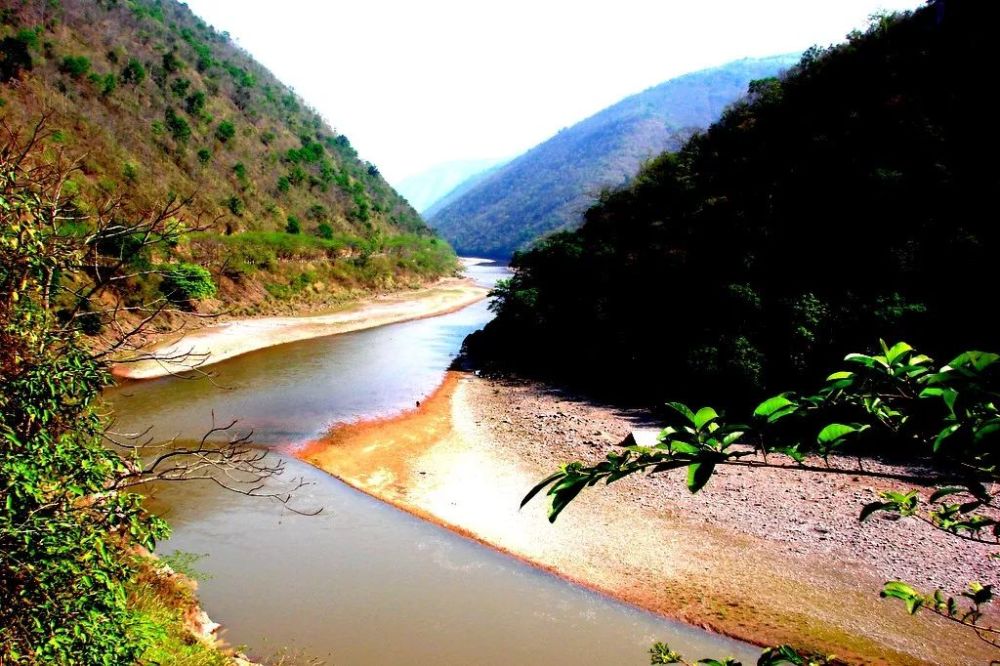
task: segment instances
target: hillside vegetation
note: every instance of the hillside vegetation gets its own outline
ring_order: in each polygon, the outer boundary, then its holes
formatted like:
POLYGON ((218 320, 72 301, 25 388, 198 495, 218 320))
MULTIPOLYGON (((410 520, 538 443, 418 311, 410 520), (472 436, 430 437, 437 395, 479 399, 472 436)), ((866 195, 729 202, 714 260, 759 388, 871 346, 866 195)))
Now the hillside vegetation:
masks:
MULTIPOLYGON (((230 40, 173 0, 29 0, 6 4, 0 15, 0 120, 25 135, 44 115, 49 159, 78 161, 64 186, 83 225, 109 200, 126 201, 127 213, 142 217, 173 201, 186 226, 202 231, 198 239, 183 237, 179 246, 155 250, 148 258, 153 265, 188 262, 207 267, 218 286, 216 305, 248 302, 256 309, 271 309, 275 296, 305 295, 309 285, 315 301, 346 297, 361 290, 391 288, 453 271, 455 259, 446 244, 434 238, 414 209, 385 182, 376 166, 360 159, 348 140, 230 40), (234 254, 222 257, 218 248, 228 248, 234 254)), ((130 291, 154 292, 162 287, 157 270, 133 280, 130 291)))
POLYGON ((716 120, 724 108, 744 94, 750 80, 773 75, 796 62, 797 55, 757 59, 747 59, 673 79, 632 96, 568 128, 499 169, 448 196, 445 205, 435 204, 426 214, 430 223, 464 255, 505 258, 547 233, 580 225, 583 212, 594 202, 602 189, 621 186, 632 177, 642 162, 666 149, 677 149, 690 134, 716 120))
POLYGON ((514 259, 515 277, 501 288, 497 319, 466 345, 479 362, 526 369, 644 400, 705 397, 749 404, 769 387, 797 388, 809 369, 831 367, 849 351, 869 348, 872 339, 907 340, 937 358, 957 348, 997 348, 1000 341, 991 320, 999 230, 991 213, 1000 190, 1000 171, 992 157, 1000 147, 997 133, 978 120, 983 85, 998 64, 991 31, 1000 15, 998 4, 953 0, 931 4, 913 13, 877 17, 869 29, 828 50, 811 49, 787 76, 752 82, 749 99, 730 108, 708 131, 693 136, 678 152, 666 152, 644 167, 629 186, 609 194, 587 212, 582 230, 555 235, 514 259))

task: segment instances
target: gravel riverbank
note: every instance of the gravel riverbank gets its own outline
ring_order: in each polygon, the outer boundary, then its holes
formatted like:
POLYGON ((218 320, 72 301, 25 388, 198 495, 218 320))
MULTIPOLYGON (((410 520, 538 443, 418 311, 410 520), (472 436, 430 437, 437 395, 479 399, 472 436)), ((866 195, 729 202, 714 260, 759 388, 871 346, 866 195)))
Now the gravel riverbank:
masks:
POLYGON ((490 380, 451 372, 443 387, 416 410, 389 420, 343 426, 299 453, 305 459, 371 494, 575 581, 650 610, 760 644, 791 643, 838 655, 856 663, 986 664, 994 654, 970 632, 927 614, 909 617, 900 604, 878 599, 878 591, 886 580, 900 578, 918 585, 960 591, 967 580, 991 581, 997 572, 988 547, 959 541, 909 519, 858 525, 857 514, 875 492, 869 480, 851 475, 723 468, 704 491, 692 497, 683 484, 681 473, 621 480, 609 487, 585 491, 553 526, 546 522, 544 501, 537 500, 520 512, 516 506, 528 488, 565 461, 598 459, 633 428, 654 426, 641 415, 586 402, 530 382, 490 380))

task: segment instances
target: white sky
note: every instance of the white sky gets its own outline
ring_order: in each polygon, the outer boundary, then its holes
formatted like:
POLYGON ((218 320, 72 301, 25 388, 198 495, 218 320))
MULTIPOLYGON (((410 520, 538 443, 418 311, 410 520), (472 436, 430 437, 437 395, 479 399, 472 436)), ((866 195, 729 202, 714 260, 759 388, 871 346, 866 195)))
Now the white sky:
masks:
POLYGON ((913 9, 920 0, 509 0, 485 2, 477 0, 187 0, 192 10, 218 29, 228 31, 238 43, 294 89, 394 183, 437 164, 454 160, 513 156, 624 97, 675 76, 743 57, 779 54, 841 41, 849 30, 866 26, 868 15, 881 9, 913 9))

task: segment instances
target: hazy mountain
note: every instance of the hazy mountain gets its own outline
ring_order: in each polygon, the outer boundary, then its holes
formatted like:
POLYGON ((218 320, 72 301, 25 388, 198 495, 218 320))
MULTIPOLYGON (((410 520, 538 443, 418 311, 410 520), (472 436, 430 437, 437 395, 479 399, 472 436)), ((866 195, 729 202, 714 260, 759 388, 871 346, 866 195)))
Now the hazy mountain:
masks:
POLYGON ((504 167, 510 160, 505 160, 491 166, 468 177, 447 193, 436 200, 429 206, 420 213, 427 219, 436 214, 464 195, 473 188, 480 182, 484 180, 504 167))
POLYGON ((507 160, 508 159, 486 159, 454 161, 436 165, 421 173, 409 177, 400 182, 396 188, 408 201, 412 206, 422 213, 461 184, 481 173, 507 160))
POLYGON ((603 188, 621 186, 635 173, 643 161, 667 149, 676 149, 693 131, 705 127, 718 118, 725 107, 745 95, 749 81, 772 76, 795 63, 799 56, 791 54, 759 59, 746 59, 679 77, 627 98, 567 129, 471 185, 446 205, 429 212, 426 219, 463 254, 503 257, 554 230, 578 226, 583 212, 594 202, 603 188))

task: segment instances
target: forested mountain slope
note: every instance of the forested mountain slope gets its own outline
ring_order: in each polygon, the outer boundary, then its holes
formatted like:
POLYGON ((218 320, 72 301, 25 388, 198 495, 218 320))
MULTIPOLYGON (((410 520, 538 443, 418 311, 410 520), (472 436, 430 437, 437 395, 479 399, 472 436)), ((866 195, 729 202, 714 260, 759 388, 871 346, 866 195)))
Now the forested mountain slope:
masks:
POLYGON ((548 232, 578 226, 583 214, 603 188, 622 186, 635 172, 643 161, 666 149, 676 149, 694 130, 704 128, 718 117, 724 108, 744 94, 750 80, 771 76, 796 62, 798 57, 787 55, 761 59, 746 59, 678 77, 630 97, 562 131, 478 182, 442 207, 436 206, 426 214, 430 223, 462 253, 477 256, 507 257, 548 232))
MULTIPOLYGON (((109 199, 119 198, 139 217, 175 196, 186 201, 182 212, 189 226, 202 228, 163 259, 191 261, 208 267, 222 286, 222 301, 283 297, 320 282, 334 289, 382 286, 451 270, 450 249, 434 238, 414 209, 387 184, 375 166, 360 159, 348 140, 250 56, 175 0, 29 0, 5 3, 0 18, 0 120, 24 135, 44 116, 49 155, 79 161, 79 168, 64 185, 84 219, 109 199), (331 265, 338 256, 359 260, 334 272, 331 265), (297 259, 319 262, 309 269, 297 259)), ((155 283, 138 286, 155 291, 155 283)))
POLYGON ((968 348, 997 348, 1000 338, 993 324, 1000 231, 993 213, 1000 190, 1000 170, 994 160, 1000 137, 982 113, 982 87, 999 64, 991 33, 1000 16, 998 3, 944 0, 907 14, 878 17, 869 29, 828 50, 810 50, 787 76, 751 84, 749 99, 732 107, 707 131, 693 137, 677 152, 666 152, 644 168, 629 186, 608 195, 587 212, 582 230, 556 235, 515 260, 516 276, 503 291, 497 319, 466 345, 478 362, 533 370, 646 400, 691 399, 707 394, 752 400, 768 387, 791 387, 811 368, 832 367, 846 352, 868 348, 873 339, 906 340, 932 356, 968 348))

